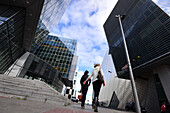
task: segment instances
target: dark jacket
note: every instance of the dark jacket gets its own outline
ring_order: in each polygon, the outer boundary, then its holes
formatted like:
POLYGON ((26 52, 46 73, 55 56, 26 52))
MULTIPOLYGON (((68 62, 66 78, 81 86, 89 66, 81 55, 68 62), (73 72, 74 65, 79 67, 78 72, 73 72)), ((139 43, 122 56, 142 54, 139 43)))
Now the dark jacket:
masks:
POLYGON ((81 78, 80 83, 82 88, 88 88, 89 84, 90 86, 91 80, 91 79, 88 80, 84 86, 83 83, 88 77, 88 75, 83 75, 81 78))

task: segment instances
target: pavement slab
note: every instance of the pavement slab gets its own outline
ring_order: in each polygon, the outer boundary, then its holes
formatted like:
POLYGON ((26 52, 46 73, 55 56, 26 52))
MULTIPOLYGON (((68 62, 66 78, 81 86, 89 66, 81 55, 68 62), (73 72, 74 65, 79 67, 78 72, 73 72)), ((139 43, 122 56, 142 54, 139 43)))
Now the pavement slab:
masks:
MULTIPOLYGON (((1 95, 0 100, 0 113, 92 113, 92 112, 94 113, 92 107, 88 105, 85 106, 85 109, 81 109, 80 104, 81 103, 75 103, 71 105, 65 106, 64 107, 64 103, 59 102, 54 104, 48 103, 38 102, 26 100, 18 99, 14 98, 2 97, 1 95)), ((99 112, 97 113, 131 113, 133 112, 128 112, 124 111, 116 110, 105 108, 99 107, 99 112)))

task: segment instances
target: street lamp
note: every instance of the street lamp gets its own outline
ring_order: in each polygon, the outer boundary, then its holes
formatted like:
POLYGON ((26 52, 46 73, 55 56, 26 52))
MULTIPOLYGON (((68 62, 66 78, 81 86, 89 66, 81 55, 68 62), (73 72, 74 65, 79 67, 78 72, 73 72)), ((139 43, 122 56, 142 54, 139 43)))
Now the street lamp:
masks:
POLYGON ((136 109, 137 113, 141 113, 140 108, 138 97, 136 87, 134 80, 132 69, 129 56, 127 47, 125 38, 123 29, 121 21, 121 18, 123 20, 124 19, 126 15, 121 15, 123 16, 119 15, 115 15, 115 17, 119 19, 119 22, 120 26, 123 39, 124 46, 127 59, 129 69, 131 82, 132 86, 133 95, 135 100, 136 109))

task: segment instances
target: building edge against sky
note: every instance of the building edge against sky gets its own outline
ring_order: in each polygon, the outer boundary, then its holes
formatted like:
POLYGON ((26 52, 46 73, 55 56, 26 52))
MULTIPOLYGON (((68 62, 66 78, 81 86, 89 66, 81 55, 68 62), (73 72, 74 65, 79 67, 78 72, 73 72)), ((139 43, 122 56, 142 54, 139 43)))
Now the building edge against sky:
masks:
MULTIPOLYGON (((10 65, 15 62, 15 66, 16 66, 18 61, 14 61, 19 58, 19 57, 23 55, 26 57, 20 57, 22 58, 33 58, 33 64, 29 64, 30 67, 30 65, 34 65, 34 66, 42 64, 46 67, 46 69, 44 68, 45 72, 43 76, 51 77, 52 72, 55 72, 50 64, 47 63, 37 57, 33 54, 28 54, 24 52, 26 51, 30 51, 30 48, 33 53, 35 53, 38 48, 44 43, 51 29, 58 23, 69 4, 71 0, 63 0, 65 1, 53 0, 50 1, 46 0, 32 0, 15 1, 9 2, 5 0, 1 0, 0 2, 1 6, 0 13, 1 18, 0 19, 0 27, 4 29, 4 31, 8 30, 10 35, 5 34, 2 29, 1 32, 3 33, 2 37, 9 36, 8 38, 12 40, 9 41, 9 45, 12 45, 12 48, 5 46, 6 43, 8 43, 7 38, 0 43, 4 45, 1 49, 3 50, 1 55, 1 59, 0 59, 4 66, 2 67, 7 67, 1 70, 1 73, 4 73, 10 65), (8 48, 10 54, 2 54, 6 52, 4 48, 8 48), (6 28, 5 25, 10 25, 9 28, 6 28), (50 72, 47 68, 47 67, 51 69, 50 72), (10 63, 6 62, 7 59, 10 63), (18 26, 20 26, 20 29, 18 29, 18 26), (17 34, 19 33, 20 35, 17 34), (33 41, 33 46, 32 44, 33 41), (32 45, 32 50, 31 48, 32 45), (16 53, 18 54, 13 54, 16 53)), ((77 64, 76 65, 76 60, 74 57, 74 63, 73 61, 71 65, 72 71, 69 72, 73 74, 74 74, 74 71, 77 64)), ((26 62, 28 63, 27 59, 24 60, 26 61, 19 62, 23 65, 18 67, 20 67, 20 70, 24 66, 28 66, 28 65, 22 62, 26 62)), ((68 80, 72 80, 74 78, 68 76, 67 78, 68 80)), ((35 73, 34 78, 35 76, 39 77, 35 73)), ((38 69, 39 72, 42 69, 38 69)), ((8 75, 11 72, 7 72, 8 75)), ((32 71, 38 70, 36 69, 32 71)), ((11 70, 7 70, 12 72, 11 70)), ((59 77, 58 75, 55 77, 59 77)), ((77 58, 79 57, 74 56, 77 58)), ((58 72, 57 70, 56 75, 58 72)))
POLYGON ((163 0, 151 0, 156 4, 166 13, 170 16, 169 3, 169 1, 163 0))
POLYGON ((71 1, 72 0, 50 0, 52 1, 45 0, 44 3, 41 13, 37 27, 34 39, 32 44, 31 51, 33 53, 35 53, 38 48, 45 42, 47 37, 48 37, 48 35, 52 30, 59 22, 65 11, 71 1))
POLYGON ((117 109, 124 109, 125 107, 125 103, 128 102, 133 101, 132 89, 131 87, 130 80, 127 80, 118 78, 116 73, 112 58, 112 57, 108 52, 110 51, 107 51, 102 62, 101 67, 103 71, 105 79, 106 85, 105 87, 102 87, 99 95, 99 101, 104 103, 103 106, 112 108, 117 109))
POLYGON ((129 77, 128 73, 128 69, 125 67, 127 63, 125 55, 125 52, 122 40, 119 23, 117 18, 115 18, 115 15, 119 14, 121 15, 126 14, 125 20, 122 20, 123 27, 125 34, 126 39, 133 70, 135 78, 135 81, 139 98, 140 105, 146 107, 148 113, 160 113, 161 106, 164 101, 170 104, 170 94, 168 81, 170 80, 170 39, 169 40, 170 34, 170 19, 168 13, 166 13, 159 7, 159 3, 155 4, 152 0, 128 0, 130 1, 123 0, 119 0, 112 11, 105 23, 104 28, 108 43, 109 47, 109 52, 112 56, 118 77, 128 79, 129 77))

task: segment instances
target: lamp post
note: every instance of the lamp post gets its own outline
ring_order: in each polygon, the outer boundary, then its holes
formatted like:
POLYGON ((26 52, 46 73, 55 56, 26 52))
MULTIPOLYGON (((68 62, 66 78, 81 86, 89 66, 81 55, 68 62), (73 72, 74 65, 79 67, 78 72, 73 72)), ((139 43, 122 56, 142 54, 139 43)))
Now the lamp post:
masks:
POLYGON ((120 26, 123 39, 124 46, 127 59, 129 69, 131 82, 133 94, 135 101, 136 109, 137 113, 141 113, 140 108, 138 97, 136 87, 134 80, 132 69, 129 56, 127 47, 125 38, 123 29, 121 21, 121 19, 124 19, 125 17, 125 15, 120 16, 122 15, 115 15, 115 17, 119 19, 119 22, 120 26))

